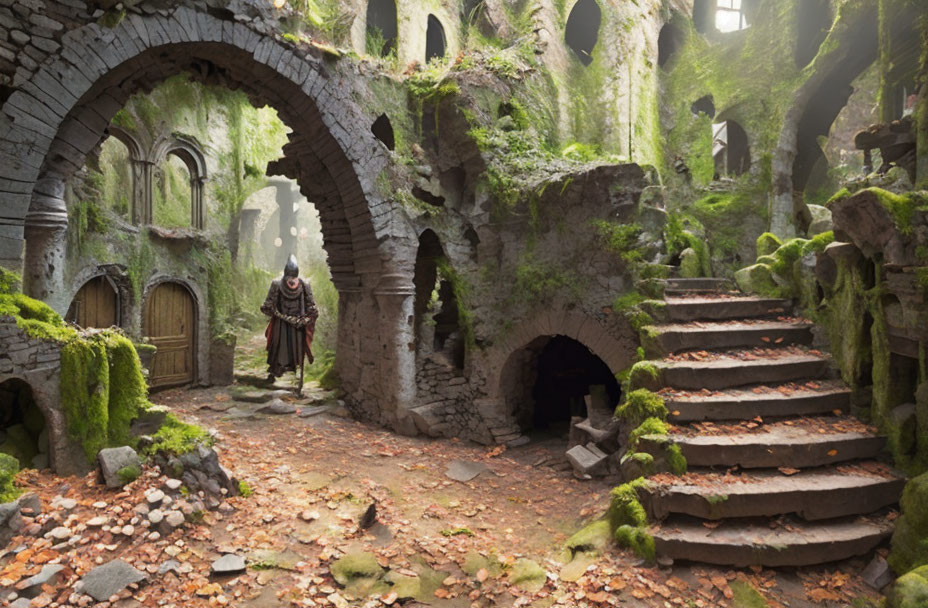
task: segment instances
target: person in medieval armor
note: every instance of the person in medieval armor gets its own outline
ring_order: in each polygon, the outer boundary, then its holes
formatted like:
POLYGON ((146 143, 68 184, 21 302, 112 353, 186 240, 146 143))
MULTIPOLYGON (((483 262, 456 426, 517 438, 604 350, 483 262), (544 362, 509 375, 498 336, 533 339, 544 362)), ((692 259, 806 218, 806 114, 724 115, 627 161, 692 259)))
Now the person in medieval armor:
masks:
POLYGON ((309 283, 299 278, 299 270, 295 256, 290 255, 283 272, 283 277, 272 281, 267 297, 261 308, 261 312, 271 317, 266 331, 267 345, 267 361, 269 368, 269 380, 272 381, 288 371, 298 372, 299 379, 298 393, 302 392, 304 356, 311 364, 313 360, 311 345, 318 313, 309 283))

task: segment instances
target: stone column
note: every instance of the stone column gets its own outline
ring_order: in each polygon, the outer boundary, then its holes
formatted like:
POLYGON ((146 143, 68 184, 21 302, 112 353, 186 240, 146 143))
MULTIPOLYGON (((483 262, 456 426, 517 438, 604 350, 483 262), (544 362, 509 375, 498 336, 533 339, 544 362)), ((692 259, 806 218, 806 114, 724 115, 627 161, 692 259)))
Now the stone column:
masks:
POLYGON ((414 332, 414 303, 415 289, 410 277, 399 273, 384 275, 374 292, 378 303, 380 340, 382 355, 378 377, 382 386, 382 405, 385 417, 390 420, 398 431, 415 433, 415 426, 407 411, 415 404, 416 392, 415 337, 414 332))
POLYGON ((273 178, 268 180, 268 184, 276 188, 276 200, 279 210, 279 236, 282 242, 281 246, 277 251, 276 266, 282 269, 291 254, 297 255, 297 241, 295 236, 291 234, 290 228, 296 226, 297 214, 294 210, 294 203, 299 199, 299 195, 294 192, 292 180, 284 178, 273 178))
POLYGON ((65 189, 65 181, 55 175, 38 179, 36 184, 30 209, 25 218, 25 234, 26 244, 23 283, 24 294, 43 301, 62 315, 66 313, 70 303, 70 295, 64 286, 64 270, 66 261, 68 216, 64 195, 65 189))
MULTIPOLYGON (((922 84, 916 104, 915 113, 917 140, 917 164, 916 187, 921 188, 928 188, 928 61, 922 67, 922 84)), ((923 42, 923 53, 928 53, 928 37, 924 37, 923 42)))
POLYGON ((133 186, 132 209, 132 220, 134 224, 139 225, 151 224, 152 218, 153 176, 153 164, 147 160, 131 159, 131 165, 133 186))
POLYGON ((204 192, 205 178, 200 176, 192 176, 190 180, 191 194, 191 224, 194 229, 202 230, 206 228, 206 211, 204 201, 204 192))

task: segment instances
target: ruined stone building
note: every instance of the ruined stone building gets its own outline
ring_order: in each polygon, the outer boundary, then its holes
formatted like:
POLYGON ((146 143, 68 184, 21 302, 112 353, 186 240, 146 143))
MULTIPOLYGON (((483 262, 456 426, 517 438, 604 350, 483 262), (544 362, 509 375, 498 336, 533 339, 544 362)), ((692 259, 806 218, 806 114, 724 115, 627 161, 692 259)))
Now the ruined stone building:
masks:
MULTIPOLYGON (((848 408, 879 426, 899 467, 914 478, 928 463, 926 380, 928 223, 922 190, 928 182, 928 10, 920 0, 589 0, 469 1, 356 0, 324 3, 326 19, 313 21, 283 2, 260 0, 97 0, 0 0, 0 265, 22 275, 23 292, 84 327, 121 326, 134 340, 154 343, 153 386, 230 382, 229 314, 222 308, 221 285, 239 250, 257 239, 254 211, 221 207, 213 178, 238 148, 232 139, 214 140, 213 118, 168 124, 147 121, 139 93, 179 107, 185 102, 162 92, 171 79, 239 92, 229 103, 273 108, 288 130, 265 172, 278 181, 279 226, 292 225, 293 182, 318 211, 331 279, 338 294, 335 371, 351 414, 402 433, 466 439, 486 444, 518 444, 536 426, 583 418, 592 459, 613 473, 662 464, 660 441, 648 448, 657 458, 624 459, 631 429, 612 428, 612 413, 635 390, 668 388, 673 372, 651 361, 679 351, 786 343, 833 352, 828 364, 806 361, 794 373, 753 378, 767 383, 825 377, 844 384, 827 398, 795 413, 805 417, 848 408), (654 325, 775 316, 793 319, 793 312, 816 323, 799 329, 766 326, 749 338, 661 337, 654 325), (104 222, 85 201, 108 187, 92 180, 108 141, 124 145, 120 217, 104 222), (734 290, 735 281, 761 308, 720 314, 673 308, 674 295, 734 290), (167 176, 183 175, 183 225, 157 219, 167 176), (155 328, 151 308, 165 307, 183 328, 155 328)), ((54 385, 63 381, 55 349, 1 322, 0 390, 31 390, 45 417, 61 416, 54 385)), ((788 507, 816 521, 870 514, 897 502, 904 480, 892 477, 855 511, 788 507)), ((852 554, 870 550, 892 530, 879 522, 865 533, 854 527, 838 550, 852 554)), ((727 507, 700 498, 702 506, 679 508, 686 516, 712 518, 727 507)), ((784 553, 783 564, 820 562, 822 538, 811 553, 784 553)), ((728 515, 771 516, 748 498, 728 515)), ((661 520, 680 506, 652 499, 650 516, 661 520)), ((700 379, 674 385, 693 392, 723 390, 700 379)), ((884 446, 862 438, 854 457, 867 458, 884 446)), ((732 548, 731 563, 751 563, 752 550, 732 548)), ((683 422, 710 419, 703 412, 688 419, 668 403, 668 411, 683 422)), ((706 543, 681 555, 708 560, 706 543)), ((810 467, 834 464, 824 457, 809 460, 810 467)), ((66 445, 64 426, 48 422, 66 445)), ((697 467, 697 447, 683 453, 697 467)), ((779 565, 771 550, 760 560, 779 565)))

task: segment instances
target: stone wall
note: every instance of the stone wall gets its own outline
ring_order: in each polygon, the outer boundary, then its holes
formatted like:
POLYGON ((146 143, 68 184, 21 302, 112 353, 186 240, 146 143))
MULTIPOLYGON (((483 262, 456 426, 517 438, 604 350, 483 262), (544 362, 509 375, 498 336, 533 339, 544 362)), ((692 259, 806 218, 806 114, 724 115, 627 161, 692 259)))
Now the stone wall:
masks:
MULTIPOLYGON (((49 436, 49 458, 51 468, 60 475, 84 474, 88 467, 82 448, 68 436, 59 387, 61 363, 60 344, 32 338, 16 325, 10 317, 0 317, 0 383, 15 379, 25 382, 31 389, 34 402, 44 416, 49 436)), ((19 463, 25 468, 32 463, 19 463)))

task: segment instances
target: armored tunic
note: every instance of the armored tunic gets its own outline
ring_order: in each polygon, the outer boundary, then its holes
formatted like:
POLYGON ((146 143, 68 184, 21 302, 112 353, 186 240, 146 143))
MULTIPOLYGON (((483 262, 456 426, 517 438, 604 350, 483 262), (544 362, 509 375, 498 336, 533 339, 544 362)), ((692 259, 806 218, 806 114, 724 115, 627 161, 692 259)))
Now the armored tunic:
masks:
POLYGON ((275 279, 271 285, 266 299, 261 308, 261 312, 271 317, 266 333, 268 354, 267 359, 270 373, 277 378, 287 371, 295 371, 306 356, 310 364, 314 361, 310 348, 314 332, 315 321, 318 316, 310 285, 299 278, 297 289, 290 289, 285 279, 275 279), (302 320, 306 322, 305 327, 291 321, 302 320))

